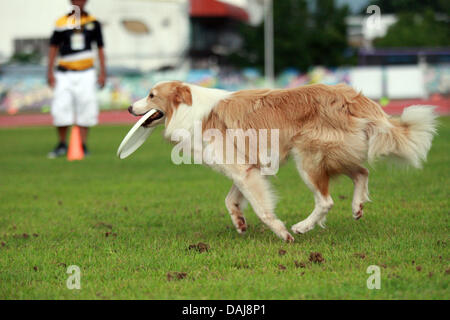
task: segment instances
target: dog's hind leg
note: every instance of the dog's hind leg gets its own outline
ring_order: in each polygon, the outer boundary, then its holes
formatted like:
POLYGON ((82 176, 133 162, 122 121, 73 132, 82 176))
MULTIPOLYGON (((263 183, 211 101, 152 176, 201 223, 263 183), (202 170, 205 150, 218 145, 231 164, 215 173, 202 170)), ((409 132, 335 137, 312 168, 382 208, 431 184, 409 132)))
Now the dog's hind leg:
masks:
POLYGON ((314 194, 315 207, 312 213, 304 220, 292 226, 293 232, 302 234, 312 230, 315 226, 317 224, 323 228, 325 227, 326 215, 333 205, 333 201, 328 190, 330 176, 325 171, 315 170, 307 170, 303 169, 300 156, 296 153, 294 153, 296 165, 300 175, 305 183, 314 194))
POLYGON ((222 168, 226 175, 230 177, 243 195, 250 203, 258 217, 280 238, 288 242, 292 242, 295 240, 285 227, 283 222, 278 219, 274 212, 275 204, 275 200, 271 191, 269 182, 267 181, 258 168, 246 165, 224 165, 222 168))
POLYGON ((245 198, 236 185, 233 184, 225 200, 225 204, 230 215, 233 223, 238 233, 243 233, 247 230, 247 226, 245 218, 242 212, 245 208, 247 204, 247 202, 245 198))
POLYGON ((354 186, 354 191, 352 205, 352 210, 354 219, 356 220, 360 219, 363 215, 363 206, 364 202, 370 201, 368 194, 369 194, 368 189, 368 179, 369 171, 365 168, 360 166, 346 174, 353 180, 354 186))

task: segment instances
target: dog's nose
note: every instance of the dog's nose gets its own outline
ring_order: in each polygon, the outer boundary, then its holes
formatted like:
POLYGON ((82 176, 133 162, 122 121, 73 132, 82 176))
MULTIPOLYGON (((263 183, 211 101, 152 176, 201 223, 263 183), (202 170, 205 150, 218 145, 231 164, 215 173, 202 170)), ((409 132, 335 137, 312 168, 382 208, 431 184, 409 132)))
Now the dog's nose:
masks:
POLYGON ((132 108, 134 108, 130 105, 128 108, 128 111, 131 115, 133 113, 132 108))

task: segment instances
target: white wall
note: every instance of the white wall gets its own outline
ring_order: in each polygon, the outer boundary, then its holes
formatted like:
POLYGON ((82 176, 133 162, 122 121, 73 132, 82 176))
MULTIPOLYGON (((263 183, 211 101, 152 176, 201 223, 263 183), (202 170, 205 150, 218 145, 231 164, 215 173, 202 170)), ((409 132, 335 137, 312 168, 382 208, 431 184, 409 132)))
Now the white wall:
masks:
POLYGON ((50 37, 53 26, 57 18, 67 11, 69 2, 54 0, 42 0, 38 1, 28 0, 0 0, 0 28, 1 32, 0 41, 0 61, 9 58, 13 53, 13 40, 16 38, 37 38, 50 37))
MULTIPOLYGON (((107 57, 109 66, 129 67, 133 68, 137 67, 146 70, 180 62, 180 57, 188 47, 189 41, 189 13, 188 0, 89 0, 86 10, 102 22, 107 57), (137 36, 130 33, 122 26, 123 19, 143 21, 149 28, 151 32, 147 35, 137 36), (168 25, 162 26, 163 21, 169 21, 168 25)), ((7 59, 13 54, 13 39, 18 38, 41 38, 50 37, 55 20, 67 12, 71 1, 57 0, 0 0, 0 27, 2 31, 0 39, 0 61, 7 59)))
POLYGON ((391 66, 386 69, 386 79, 387 97, 394 99, 417 98, 426 98, 426 94, 424 78, 423 71, 420 66, 411 66, 391 66))
POLYGON ((355 89, 359 91, 363 92, 363 94, 372 99, 380 99, 383 95, 383 73, 381 67, 355 67, 350 70, 350 82, 355 89))
POLYGON ((379 99, 384 96, 393 99, 426 98, 427 94, 424 78, 424 69, 419 65, 406 65, 404 66, 392 66, 382 67, 378 66, 370 67, 355 67, 350 69, 350 82, 353 87, 370 98, 375 99, 379 99))

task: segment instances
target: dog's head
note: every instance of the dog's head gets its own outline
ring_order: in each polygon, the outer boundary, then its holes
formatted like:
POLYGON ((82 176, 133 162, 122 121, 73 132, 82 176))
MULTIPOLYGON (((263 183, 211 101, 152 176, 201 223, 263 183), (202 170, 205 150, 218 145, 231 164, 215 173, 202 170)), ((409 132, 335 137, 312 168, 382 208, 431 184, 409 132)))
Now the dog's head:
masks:
POLYGON ((189 106, 192 106, 192 94, 190 88, 181 82, 177 81, 170 81, 166 82, 161 82, 157 84, 152 88, 147 96, 131 105, 128 109, 130 113, 136 116, 140 116, 145 114, 152 109, 154 109, 158 111, 147 120, 144 124, 144 126, 153 127, 164 122, 168 123, 176 109, 182 104, 189 106))

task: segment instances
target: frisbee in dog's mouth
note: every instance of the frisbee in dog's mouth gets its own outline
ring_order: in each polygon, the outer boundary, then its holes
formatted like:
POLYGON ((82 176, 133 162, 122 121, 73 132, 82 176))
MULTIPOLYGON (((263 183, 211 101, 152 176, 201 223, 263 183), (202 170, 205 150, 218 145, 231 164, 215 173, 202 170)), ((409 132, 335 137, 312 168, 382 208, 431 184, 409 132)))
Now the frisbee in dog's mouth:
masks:
POLYGON ((151 109, 141 117, 129 131, 118 148, 117 155, 122 159, 126 158, 139 148, 145 141, 150 135, 153 131, 158 123, 154 122, 163 118, 164 114, 162 111, 155 109, 151 109))
POLYGON ((164 115, 165 114, 161 111, 156 109, 152 109, 157 111, 151 115, 148 119, 146 119, 142 125, 142 127, 148 128, 152 123, 153 122, 157 120, 162 118, 164 115))

